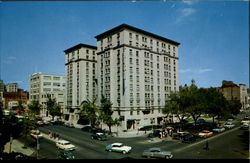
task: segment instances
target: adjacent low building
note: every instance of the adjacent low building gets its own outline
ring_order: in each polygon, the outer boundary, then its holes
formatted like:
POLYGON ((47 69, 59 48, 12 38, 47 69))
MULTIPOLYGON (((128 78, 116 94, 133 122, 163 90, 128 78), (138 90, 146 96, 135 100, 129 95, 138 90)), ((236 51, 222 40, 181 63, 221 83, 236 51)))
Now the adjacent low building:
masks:
POLYGON ((39 102, 42 106, 42 111, 41 109, 40 115, 43 117, 47 117, 50 115, 49 114, 46 108, 46 105, 48 97, 49 96, 56 99, 56 101, 61 107, 63 112, 65 105, 65 91, 66 83, 65 78, 64 76, 54 75, 44 74, 40 73, 36 73, 30 76, 30 96, 29 94, 30 101, 39 101, 39 102))

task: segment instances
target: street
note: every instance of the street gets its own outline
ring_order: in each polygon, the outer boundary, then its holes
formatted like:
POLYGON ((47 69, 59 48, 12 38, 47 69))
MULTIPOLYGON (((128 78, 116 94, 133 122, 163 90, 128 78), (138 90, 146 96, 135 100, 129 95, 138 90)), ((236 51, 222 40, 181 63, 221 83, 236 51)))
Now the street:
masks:
MULTIPOLYGON (((144 150, 153 147, 159 147, 163 150, 167 150, 172 152, 174 156, 173 159, 209 159, 213 158, 222 159, 230 158, 235 159, 242 159, 249 158, 249 142, 248 137, 250 132, 245 130, 240 130, 239 128, 235 128, 209 138, 199 140, 191 144, 185 144, 175 140, 173 141, 164 141, 155 143, 149 142, 146 136, 135 137, 133 138, 128 138, 108 137, 108 141, 91 140, 90 133, 84 132, 79 129, 73 128, 67 128, 63 126, 48 126, 39 128, 41 132, 48 133, 48 131, 52 131, 58 133, 60 137, 69 141, 76 146, 76 150, 72 152, 75 156, 75 159, 120 159, 125 157, 129 157, 137 159, 144 159, 140 156, 144 150), (128 154, 124 155, 120 153, 110 152, 105 152, 105 146, 116 142, 120 142, 132 147, 132 152, 128 154), (206 141, 210 142, 209 143, 209 150, 207 151, 203 149, 206 141)), ((58 150, 55 145, 55 143, 44 138, 40 140, 40 145, 39 158, 55 159, 57 158, 58 150)))

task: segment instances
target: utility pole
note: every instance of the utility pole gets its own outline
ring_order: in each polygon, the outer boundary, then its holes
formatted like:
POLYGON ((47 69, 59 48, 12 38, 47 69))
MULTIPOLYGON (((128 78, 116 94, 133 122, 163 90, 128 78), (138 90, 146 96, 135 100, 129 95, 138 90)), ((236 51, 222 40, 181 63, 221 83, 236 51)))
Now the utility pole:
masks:
POLYGON ((12 134, 10 134, 10 144, 9 153, 11 153, 11 147, 13 139, 12 134))
POLYGON ((39 151, 40 147, 39 142, 39 137, 37 135, 37 160, 39 157, 39 151))

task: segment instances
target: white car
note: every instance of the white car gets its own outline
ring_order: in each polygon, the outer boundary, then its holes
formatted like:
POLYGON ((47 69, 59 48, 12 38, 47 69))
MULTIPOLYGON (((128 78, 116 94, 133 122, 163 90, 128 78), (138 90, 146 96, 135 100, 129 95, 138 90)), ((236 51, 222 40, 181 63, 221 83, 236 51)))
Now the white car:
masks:
POLYGON ((239 127, 242 129, 249 129, 249 123, 244 123, 239 127))
POLYGON ((219 128, 214 128, 213 131, 216 132, 221 132, 225 131, 225 128, 223 127, 217 127, 219 128))
POLYGON ((56 142, 56 147, 63 150, 70 151, 74 150, 77 148, 75 146, 68 141, 64 140, 60 140, 56 142))
POLYGON ((39 130, 31 130, 31 134, 30 134, 33 138, 37 139, 38 138, 42 138, 43 136, 40 132, 39 130))
POLYGON ((115 143, 111 144, 107 146, 106 146, 105 150, 111 152, 112 151, 116 152, 120 152, 124 154, 129 153, 132 149, 132 147, 128 146, 126 146, 122 143, 115 143))
POLYGON ((248 117, 245 117, 241 122, 241 124, 248 123, 248 125, 250 121, 248 117))
POLYGON ((226 125, 225 123, 224 127, 229 129, 234 127, 235 125, 231 122, 226 122, 226 125))

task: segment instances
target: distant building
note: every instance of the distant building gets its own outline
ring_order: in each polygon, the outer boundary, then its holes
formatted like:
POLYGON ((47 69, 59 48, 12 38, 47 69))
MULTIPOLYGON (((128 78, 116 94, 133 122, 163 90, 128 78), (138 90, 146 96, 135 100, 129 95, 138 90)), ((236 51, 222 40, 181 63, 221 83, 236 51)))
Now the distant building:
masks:
POLYGON ((33 101, 39 101, 39 102, 42 106, 42 111, 41 109, 40 115, 43 117, 47 117, 50 115, 49 114, 46 108, 47 98, 49 96, 51 96, 53 98, 55 98, 58 104, 61 105, 62 110, 62 112, 65 106, 64 100, 65 102, 65 89, 66 85, 65 82, 65 77, 63 76, 55 75, 51 75, 39 73, 37 73, 30 76, 30 93, 29 98, 30 96, 30 102, 33 101))
POLYGON ((7 84, 6 87, 6 92, 18 92, 18 83, 9 83, 11 84, 7 84))
POLYGON ((23 106, 26 107, 27 107, 27 106, 29 99, 29 94, 28 92, 21 89, 17 89, 17 92, 3 92, 3 105, 4 109, 12 109, 14 107, 18 106, 18 103, 19 101, 22 102, 23 106))
POLYGON ((242 105, 242 109, 245 109, 249 107, 249 94, 247 92, 247 88, 244 87, 247 85, 243 84, 240 84, 238 85, 234 83, 231 81, 227 81, 223 80, 222 82, 222 86, 219 89, 220 92, 222 92, 224 96, 227 100, 231 100, 235 99, 240 100, 240 101, 242 105))

